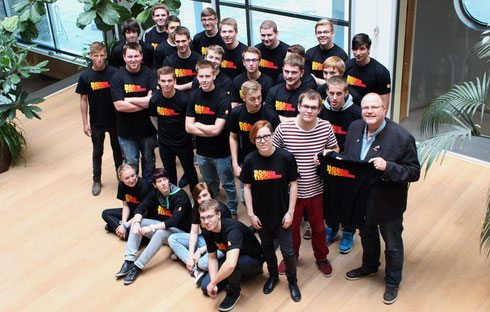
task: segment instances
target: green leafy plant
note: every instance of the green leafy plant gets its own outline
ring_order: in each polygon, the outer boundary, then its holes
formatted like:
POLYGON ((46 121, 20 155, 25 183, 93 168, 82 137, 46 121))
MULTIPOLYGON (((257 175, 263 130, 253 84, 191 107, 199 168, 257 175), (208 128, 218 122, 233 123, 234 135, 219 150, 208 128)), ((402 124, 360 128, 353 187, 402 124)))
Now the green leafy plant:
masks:
MULTIPOLYGON (((441 160, 441 164, 447 152, 453 149, 458 141, 462 149, 465 139, 477 137, 490 140, 490 136, 481 132, 484 121, 484 113, 490 109, 488 102, 488 92, 490 85, 490 77, 485 73, 482 78, 476 78, 476 82, 466 82, 462 84, 453 86, 447 93, 435 99, 426 109, 419 125, 420 133, 428 138, 418 145, 419 160, 422 166, 427 165, 425 175, 426 176, 433 162, 441 160)), ((489 190, 486 213, 480 238, 480 248, 486 251, 487 257, 490 256, 490 190, 489 190)), ((475 51, 479 58, 490 60, 490 31, 484 31, 481 40, 475 46, 475 51)))

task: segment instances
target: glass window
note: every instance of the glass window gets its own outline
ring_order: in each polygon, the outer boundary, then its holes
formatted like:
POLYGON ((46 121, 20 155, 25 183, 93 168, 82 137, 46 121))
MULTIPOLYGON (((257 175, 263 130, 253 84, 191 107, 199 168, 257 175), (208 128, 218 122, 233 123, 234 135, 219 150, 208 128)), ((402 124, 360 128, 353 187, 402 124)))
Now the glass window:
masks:
POLYGON ((181 1, 181 6, 179 10, 180 12, 178 17, 181 21, 182 26, 184 26, 189 29, 192 38, 196 33, 203 31, 204 29, 202 26, 200 19, 200 15, 203 9, 207 7, 211 7, 211 3, 206 3, 195 1, 181 1))
POLYGON ((466 0, 461 2, 466 13, 472 20, 481 25, 486 26, 490 23, 490 2, 481 0, 466 0))
POLYGON ((347 20, 348 16, 348 9, 345 9, 347 0, 328 0, 324 1, 312 0, 292 1, 276 0, 250 0, 251 5, 259 7, 300 14, 318 16, 328 18, 328 17, 347 20))
POLYGON ((53 27, 53 31, 56 39, 57 49, 76 54, 82 54, 93 41, 102 41, 103 37, 102 32, 98 30, 94 24, 89 25, 83 30, 77 27, 75 22, 80 12, 83 12, 83 3, 78 2, 71 0, 59 0, 52 5, 51 6, 51 18, 53 27))
POLYGON ((5 10, 5 4, 2 0, 2 3, 0 3, 0 20, 3 20, 7 15, 6 11, 5 10))
POLYGON ((220 6, 220 13, 221 19, 222 19, 230 17, 235 18, 238 24, 238 34, 237 38, 238 40, 246 45, 248 45, 247 40, 247 34, 246 19, 245 10, 243 9, 236 8, 225 6, 221 5, 223 6, 220 6))

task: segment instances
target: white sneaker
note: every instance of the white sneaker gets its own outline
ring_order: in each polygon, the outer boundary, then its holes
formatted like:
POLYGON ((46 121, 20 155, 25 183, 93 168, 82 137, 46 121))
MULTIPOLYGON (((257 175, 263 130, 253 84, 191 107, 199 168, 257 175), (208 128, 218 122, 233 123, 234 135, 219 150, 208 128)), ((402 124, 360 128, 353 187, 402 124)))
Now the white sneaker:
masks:
POLYGON ((205 277, 206 272, 202 270, 198 269, 200 268, 196 268, 194 269, 194 273, 195 281, 196 285, 200 286, 204 277, 205 277))
POLYGON ((178 256, 174 253, 172 253, 170 257, 172 260, 178 260, 178 256))

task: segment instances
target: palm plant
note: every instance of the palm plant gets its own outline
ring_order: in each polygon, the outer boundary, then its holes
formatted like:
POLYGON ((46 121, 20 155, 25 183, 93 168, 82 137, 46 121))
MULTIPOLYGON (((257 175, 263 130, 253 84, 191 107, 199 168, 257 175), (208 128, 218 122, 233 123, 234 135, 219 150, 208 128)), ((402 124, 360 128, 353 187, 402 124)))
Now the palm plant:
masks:
MULTIPOLYGON (((481 133, 485 111, 490 109, 488 101, 488 90, 490 86, 490 77, 485 73, 482 78, 476 78, 476 82, 472 81, 453 86, 447 93, 435 99, 426 109, 419 125, 420 133, 429 138, 418 144, 418 152, 421 165, 427 165, 425 174, 426 176, 434 161, 440 160, 441 164, 447 152, 453 149, 458 141, 461 148, 466 138, 479 137, 486 139, 490 139, 489 135, 481 133)), ((490 189, 487 198, 487 209, 480 238, 480 249, 486 250, 487 257, 490 257, 490 189)), ((482 33, 482 40, 475 45, 475 50, 479 58, 490 60, 490 30, 482 33)))

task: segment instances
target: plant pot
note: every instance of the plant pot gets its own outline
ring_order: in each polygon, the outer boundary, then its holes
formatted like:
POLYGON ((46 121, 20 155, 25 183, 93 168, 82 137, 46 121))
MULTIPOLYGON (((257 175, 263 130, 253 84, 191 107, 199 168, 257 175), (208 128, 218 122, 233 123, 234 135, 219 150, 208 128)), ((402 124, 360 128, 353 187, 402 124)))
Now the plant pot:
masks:
POLYGON ((8 170, 11 164, 12 160, 12 158, 9 149, 7 145, 4 141, 0 139, 0 173, 2 173, 8 170))

